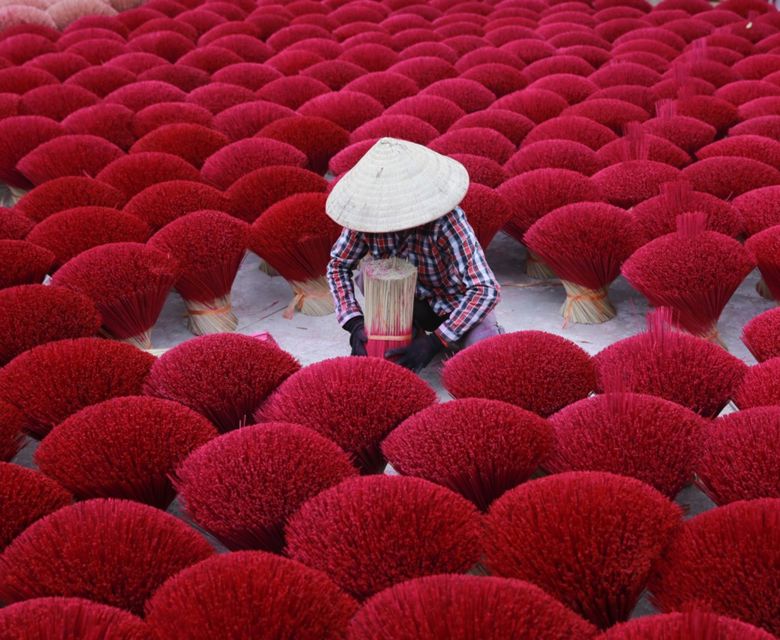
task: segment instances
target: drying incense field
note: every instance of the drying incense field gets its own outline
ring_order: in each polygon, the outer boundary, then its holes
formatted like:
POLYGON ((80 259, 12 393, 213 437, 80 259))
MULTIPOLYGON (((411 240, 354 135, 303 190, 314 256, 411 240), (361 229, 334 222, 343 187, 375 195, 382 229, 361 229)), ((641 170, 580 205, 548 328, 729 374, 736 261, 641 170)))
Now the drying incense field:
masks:
POLYGON ((780 11, 762 0, 237 0, 4 0, 0 2, 0 590, 0 640, 770 640, 780 638, 780 159, 780 11), (435 361, 419 375, 379 358, 350 358, 349 335, 338 326, 324 275, 339 228, 324 212, 332 186, 383 136, 408 140, 456 158, 472 179, 462 206, 502 290, 497 315, 505 333, 435 361))

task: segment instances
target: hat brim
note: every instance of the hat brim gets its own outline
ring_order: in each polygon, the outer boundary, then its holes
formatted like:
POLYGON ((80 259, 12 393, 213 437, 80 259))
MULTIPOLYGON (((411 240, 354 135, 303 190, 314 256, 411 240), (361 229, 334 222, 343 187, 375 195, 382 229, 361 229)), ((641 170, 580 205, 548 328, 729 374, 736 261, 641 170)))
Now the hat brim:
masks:
POLYGON ((379 140, 333 188, 326 202, 326 213, 339 225, 360 232, 377 233, 398 231, 424 225, 445 215, 460 203, 468 190, 469 182, 468 172, 462 164, 425 147, 411 142, 389 138, 379 140))

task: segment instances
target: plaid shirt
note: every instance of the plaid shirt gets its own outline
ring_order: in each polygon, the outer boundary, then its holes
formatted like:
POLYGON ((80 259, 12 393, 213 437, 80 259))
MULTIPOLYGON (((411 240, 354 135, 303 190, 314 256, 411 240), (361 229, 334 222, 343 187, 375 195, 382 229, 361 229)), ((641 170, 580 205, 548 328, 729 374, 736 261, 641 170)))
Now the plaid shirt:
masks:
POLYGON ((335 301, 338 321, 342 325, 352 318, 361 315, 362 311, 356 299, 352 277, 361 260, 369 254, 376 260, 395 256, 406 258, 418 267, 417 298, 427 300, 437 315, 447 318, 436 331, 438 337, 448 343, 455 343, 483 320, 499 301, 500 287, 487 263, 484 253, 462 209, 456 207, 452 212, 430 223, 407 231, 387 233, 361 233, 345 228, 332 251, 326 275, 335 301))

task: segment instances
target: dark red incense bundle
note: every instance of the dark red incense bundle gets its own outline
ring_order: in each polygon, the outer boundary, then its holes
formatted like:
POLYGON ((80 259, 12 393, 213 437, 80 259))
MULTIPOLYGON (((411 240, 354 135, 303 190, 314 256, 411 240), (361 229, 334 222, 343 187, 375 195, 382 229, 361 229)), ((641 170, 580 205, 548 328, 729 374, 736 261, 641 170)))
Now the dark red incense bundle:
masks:
POLYGON ((759 293, 771 299, 780 300, 780 253, 780 225, 775 225, 750 236, 745 243, 745 247, 758 267, 763 280, 756 285, 759 293))
POLYGON ((557 73, 539 78, 529 85, 529 90, 548 90, 560 96, 570 104, 574 104, 584 101, 593 93, 598 90, 599 87, 585 77, 569 73, 557 73))
MULTIPOLYGON (((298 108, 316 96, 325 94, 331 91, 328 85, 316 79, 298 75, 291 75, 274 80, 265 85, 256 92, 256 96, 260 99, 293 109, 298 108)), ((299 55, 308 55, 301 51, 295 53, 299 55)), ((351 82, 347 87, 351 86, 351 82)))
POLYGON ((561 280, 568 298, 561 308, 561 314, 566 322, 591 324, 604 322, 614 317, 616 312, 608 297, 608 287, 619 274, 621 265, 641 245, 639 233, 630 215, 620 208, 600 203, 578 203, 564 206, 542 217, 525 233, 524 240, 530 251, 544 261, 561 280))
POLYGON ((275 165, 286 165, 300 167, 304 166, 307 160, 305 154, 289 144, 267 138, 253 138, 236 142, 225 147, 207 159, 203 166, 202 172, 203 180, 221 189, 226 190, 240 178, 249 173, 259 168, 275 165))
POLYGON ((579 76, 586 77, 592 74, 594 70, 592 66, 579 57, 570 55, 561 54, 541 59, 528 64, 524 69, 524 75, 532 82, 540 78, 556 74, 569 74, 579 76))
POLYGON ((756 316, 744 326, 742 334, 742 341, 756 359, 761 362, 780 356, 780 309, 770 309, 756 316))
MULTIPOLYGON (((691 163, 691 158, 687 153, 668 140, 645 132, 644 136, 647 146, 647 159, 652 161, 667 164, 680 170, 691 163)), ((626 160, 625 150, 626 142, 622 137, 602 146, 596 153, 596 158, 605 165, 617 164, 626 160)))
POLYGON ((381 102, 385 107, 389 107, 402 99, 417 95, 419 88, 416 82, 410 78, 397 72, 385 71, 368 73, 346 85, 345 89, 367 94, 381 102))
POLYGON ((330 158, 347 146, 350 139, 350 133, 339 126, 324 118, 313 116, 302 116, 298 115, 279 119, 267 125, 257 134, 258 138, 266 138, 276 140, 288 144, 306 154, 308 168, 317 173, 322 174, 326 172, 330 158))
POLYGON ((242 428, 222 436, 197 450, 176 470, 176 488, 180 492, 186 511, 193 520, 232 550, 259 549, 280 553, 284 545, 283 529, 286 522, 305 502, 327 488, 357 474, 348 457, 335 443, 307 428, 287 423, 270 423, 242 428))
POLYGON ((232 84, 250 89, 255 92, 272 81, 282 77, 281 73, 269 65, 264 63, 253 63, 243 62, 224 67, 211 75, 211 80, 223 83, 232 84))
POLYGON ((534 123, 523 115, 504 109, 488 109, 483 111, 468 114, 462 117, 452 125, 451 130, 470 128, 486 128, 491 129, 501 134, 508 139, 515 145, 520 145, 529 132, 533 129, 534 123))
POLYGON ((343 589, 358 599, 364 599, 386 588, 409 579, 442 573, 466 573, 480 558, 480 517, 475 507, 465 499, 444 488, 417 478, 377 475, 346 480, 309 500, 290 520, 285 531, 287 543, 286 552, 293 559, 325 572, 343 589))
POLYGON ((780 96, 766 96, 768 97, 758 98, 745 103, 738 108, 739 119, 743 121, 749 119, 766 115, 780 115, 780 96))
POLYGON ((4 366, 18 355, 38 345, 62 339, 88 337, 97 334, 101 321, 93 302, 85 296, 76 292, 61 288, 38 285, 22 285, 0 290, 0 326, 4 327, 0 335, 0 366, 4 366))
POLYGON ((595 370, 591 357, 577 345, 559 336, 539 331, 520 331, 490 338, 468 348, 446 361, 443 373, 443 385, 454 398, 476 397, 504 401, 546 417, 585 397, 596 388, 595 370))
POLYGON ((130 345, 92 338, 62 340, 38 346, 18 356, 0 371, 0 397, 23 412, 27 420, 26 429, 41 439, 55 426, 80 409, 114 397, 139 394, 143 381, 148 374, 154 360, 152 356, 130 345))
POLYGON ((677 613, 644 617, 614 627, 603 634, 603 640, 675 640, 683 638, 690 640, 706 640, 712 638, 723 640, 772 640, 774 636, 752 625, 730 618, 703 611, 694 610, 686 613, 677 613))
POLYGON ((116 398, 88 407, 69 417, 52 431, 36 450, 35 461, 41 471, 61 484, 79 499, 98 498, 124 498, 148 504, 164 510, 169 506, 176 494, 169 477, 190 453, 216 436, 217 431, 206 418, 179 404, 161 399, 140 397, 116 398))
POLYGON ((652 87, 661 80, 661 74, 645 66, 633 62, 617 60, 602 67, 589 76, 589 79, 601 88, 623 85, 638 85, 648 87, 652 87))
POLYGON ((291 116, 295 113, 292 109, 272 102, 258 100, 254 102, 242 103, 224 110, 213 117, 213 126, 226 135, 234 142, 253 136, 269 123, 281 118, 291 116))
POLYGON ((700 159, 707 159, 722 156, 727 156, 747 158, 764 163, 773 167, 780 166, 780 141, 768 137, 753 135, 736 135, 715 142, 699 150, 696 156, 700 159))
POLYGON ((696 467, 697 483, 716 504, 723 505, 736 501, 780 497, 780 451, 778 447, 780 432, 780 407, 772 406, 744 410, 727 415, 711 423, 703 433, 701 458, 696 467))
POLYGON ((495 189, 504 182, 509 179, 509 174, 502 166, 492 159, 481 156, 470 154, 452 154, 450 157, 456 160, 465 166, 468 172, 472 185, 473 183, 480 184, 495 189))
POLYGON ((780 184, 780 171, 764 162, 745 157, 736 157, 723 156, 702 159, 683 170, 682 176, 691 182, 696 190, 709 193, 723 199, 730 199, 756 189, 780 184))
POLYGON ((192 165, 180 157, 168 153, 156 152, 139 152, 122 157, 112 162, 97 174, 97 179, 114 187, 130 199, 147 188, 158 183, 177 180, 200 181, 200 172, 192 165))
POLYGON ((145 221, 154 230, 158 230, 188 214, 198 210, 229 211, 230 207, 228 200, 224 194, 215 188, 199 182, 188 180, 173 180, 153 184, 131 198, 124 208, 124 212, 138 217, 145 221))
POLYGON ((764 499, 736 502, 701 514, 687 521, 657 567, 649 586, 654 604, 662 611, 684 611, 705 605, 707 610, 719 615, 729 616, 765 629, 774 634, 780 632, 778 600, 780 596, 774 587, 776 576, 774 569, 780 542, 780 499, 764 499))
POLYGON ((330 160, 328 169, 333 176, 338 177, 342 175, 351 169, 380 138, 370 138, 351 144, 335 155, 330 160))
POLYGON ((377 100, 368 95, 352 91, 342 90, 320 95, 308 101, 298 109, 298 113, 304 116, 323 118, 340 127, 350 132, 366 122, 380 116, 384 111, 383 105, 377 100))
POLYGON ((537 587, 523 581, 491 577, 442 575, 420 578, 389 588, 368 600, 353 619, 349 627, 348 639, 353 640, 378 640, 382 638, 397 640, 404 638, 467 640, 476 637, 485 639, 512 638, 516 640, 554 640, 571 637, 586 640, 594 637, 597 632, 595 628, 537 587))
POLYGON ((636 205, 632 210, 632 215, 646 242, 653 240, 676 231, 678 215, 693 212, 701 212, 707 215, 707 228, 730 237, 738 237, 742 231, 742 219, 736 210, 728 203, 710 194, 694 191, 690 182, 678 180, 664 184, 660 188, 660 194, 636 205))
POLYGON ((74 84, 85 88, 91 91, 96 95, 104 97, 111 93, 118 88, 133 82, 136 78, 136 74, 116 66, 104 66, 92 66, 78 72, 66 80, 66 84, 74 84))
POLYGON ((76 85, 61 85, 48 85, 28 91, 22 96, 19 105, 19 112, 23 115, 42 116, 50 118, 58 122, 63 120, 72 113, 82 108, 94 105, 99 101, 98 97, 90 91, 76 85))
POLYGON ((65 287, 84 294, 93 300, 102 318, 102 330, 107 336, 146 348, 151 347, 151 330, 159 315, 169 292, 181 273, 178 263, 171 257, 157 250, 142 244, 126 242, 103 245, 87 250, 71 260, 59 269, 52 279, 52 285, 65 287))
POLYGON ((346 85, 353 80, 363 75, 366 71, 361 67, 352 63, 343 60, 336 59, 332 60, 324 60, 309 66, 299 73, 301 76, 314 78, 324 83, 334 91, 339 91, 346 85))
POLYGON ((615 133, 607 127, 587 118, 576 116, 566 116, 562 115, 539 124, 527 136, 524 141, 524 146, 543 140, 556 139, 571 140, 585 145, 595 151, 616 138, 615 133))
POLYGON ((249 89, 229 83, 222 83, 213 81, 208 84, 191 91, 186 98, 187 103, 195 104, 204 108, 216 115, 229 108, 241 104, 254 102, 256 98, 255 93, 249 89))
POLYGON ((322 177, 304 168, 288 166, 272 166, 259 169, 247 174, 235 182, 226 192, 229 203, 229 208, 232 215, 250 223, 255 221, 267 208, 288 197, 300 193, 327 192, 329 183, 322 177))
POLYGON ((516 150, 516 145, 505 136, 494 129, 483 127, 469 127, 467 128, 452 128, 446 133, 433 140, 428 146, 432 149, 444 155, 463 153, 468 153, 489 158, 501 164, 509 160, 516 150))
POLYGON ((27 236, 28 241, 51 251, 56 255, 54 268, 58 268, 88 249, 111 243, 131 242, 136 243, 144 243, 150 235, 150 229, 143 220, 133 215, 110 208, 89 206, 64 210, 49 217, 39 223, 27 236))
POLYGON ((607 473, 589 472, 570 472, 536 480, 509 491, 492 506, 486 518, 484 544, 487 567, 492 574, 525 580, 538 586, 600 628, 605 629, 628 618, 644 590, 654 564, 681 524, 682 510, 659 492, 637 480, 607 473), (633 505, 626 511, 625 504, 633 505))
POLYGON ((434 95, 451 100, 467 113, 471 113, 484 110, 497 99, 495 94, 476 81, 463 78, 450 78, 435 82, 429 85, 422 91, 421 95, 434 95))
POLYGON ((417 376, 389 361, 376 358, 349 358, 345 357, 328 360, 308 366, 287 380, 256 415, 257 421, 276 422, 292 422, 306 426, 331 439, 354 458, 364 473, 377 473, 386 465, 378 447, 383 438, 408 417, 435 403, 435 392, 417 376))
POLYGON ((365 123, 353 131, 350 136, 350 142, 354 143, 369 139, 388 137, 394 137, 424 145, 439 137, 439 133, 433 125, 417 117, 408 115, 392 115, 384 114, 365 123))
POLYGON ((632 122, 641 122, 649 118, 649 114, 639 106, 619 99, 595 98, 572 106, 565 110, 562 115, 584 117, 609 127, 618 134, 622 132, 625 126, 632 122))
POLYGON ((138 80, 142 81, 151 80, 156 80, 166 82, 173 85, 186 92, 191 92, 210 83, 210 75, 202 70, 182 65, 171 64, 173 65, 161 65, 150 69, 139 74, 138 80))
POLYGON ((0 240, 23 240, 35 225, 33 221, 25 216, 16 209, 0 208, 0 240))
POLYGON ((406 115, 418 118, 430 124, 441 133, 445 132, 458 120, 467 114, 461 107, 451 100, 437 95, 420 94, 411 97, 403 98, 385 110, 386 115, 406 115))
POLYGON ((54 481, 35 471, 13 464, 0 462, 0 498, 2 506, 0 525, 0 550, 4 550, 10 543, 30 525, 49 514, 71 503, 73 498, 66 490, 54 481))
POLYGON ((406 60, 402 60, 390 67, 387 72, 401 74, 411 79, 422 89, 431 85, 438 81, 450 78, 454 78, 458 75, 456 70, 451 64, 440 58, 428 56, 421 56, 406 60))
POLYGON ((600 389, 607 392, 626 391, 657 396, 682 405, 709 419, 717 416, 734 394, 747 370, 746 364, 715 344, 674 329, 672 325, 672 311, 663 308, 648 315, 648 331, 614 343, 595 356, 594 360, 598 375, 600 389))
POLYGON ((33 221, 39 222, 52 215, 64 210, 82 206, 97 206, 113 208, 121 208, 127 200, 122 193, 110 186, 88 177, 70 176, 48 181, 30 191, 17 203, 16 208, 33 221))
POLYGON ((224 134, 202 125, 186 123, 164 125, 150 132, 140 139, 131 147, 131 153, 148 152, 165 152, 180 157, 195 167, 201 167, 206 159, 223 147, 229 144, 229 140, 224 134))
POLYGON ((717 90, 715 96, 725 100, 738 107, 753 100, 763 97, 780 96, 780 91, 777 85, 764 80, 740 80, 727 84, 717 90))
POLYGON ((236 275, 247 249, 249 224, 218 211, 196 211, 171 222, 149 240, 149 245, 173 257, 179 263, 181 274, 174 286, 184 299, 188 315, 188 327, 193 334, 200 335, 234 331, 238 324, 238 319, 232 309, 231 291, 236 275))
POLYGON ((751 135, 764 136, 776 140, 780 137, 780 115, 766 115, 747 120, 731 128, 729 132, 730 135, 751 135))
POLYGON ((343 638, 349 621, 357 608, 357 602, 342 592, 325 574, 288 559, 262 552, 239 552, 216 556, 192 566, 164 583, 147 605, 147 620, 159 640, 174 640, 185 635, 192 640, 207 640, 224 634, 226 629, 239 629, 253 638, 264 639, 287 637, 303 640, 320 640, 326 638, 343 638))
POLYGON ((26 241, 20 240, 0 240, 0 289, 27 284, 40 284, 55 262, 55 255, 49 250, 26 241))
POLYGON ((690 482, 698 453, 701 434, 706 422, 690 410, 664 399, 642 394, 614 392, 587 398, 566 407, 550 418, 555 434, 555 444, 552 454, 544 463, 545 468, 556 473, 571 471, 602 471, 635 478, 652 486, 672 499, 690 482))
MULTIPOLYGON (((119 88, 105 97, 105 102, 121 104, 136 112, 150 105, 165 102, 183 102, 186 95, 182 90, 166 82, 149 80, 147 81, 137 81, 119 88)), ((143 54, 135 54, 138 61, 144 60, 143 54)), ((150 67, 143 65, 145 70, 150 67)), ((141 73, 139 69, 135 71, 141 73)))
POLYGON ((180 344, 157 359, 144 386, 144 394, 176 401, 208 417, 223 432, 241 427, 251 423, 253 413, 268 396, 287 378, 301 367, 294 358, 270 342, 239 334, 216 334, 196 338, 180 344))
POLYGON ((544 140, 523 147, 511 157, 504 167, 513 175, 520 175, 527 172, 539 169, 550 168, 565 169, 578 172, 586 176, 590 176, 602 168, 602 164, 593 150, 583 144, 568 140, 544 140))
POLYGON ((269 207, 251 226, 249 247, 287 280, 292 288, 294 296, 284 316, 291 317, 296 310, 308 315, 326 315, 333 312, 333 301, 325 277, 326 268, 330 258, 330 252, 342 229, 325 214, 326 193, 300 193, 286 198, 269 207))
POLYGON ((675 180, 680 172, 670 165, 649 160, 649 141, 639 123, 630 123, 627 127, 623 150, 623 161, 609 166, 593 175, 592 181, 604 200, 614 205, 628 209, 648 199, 658 195, 662 184, 675 180))
POLYGON ((13 459, 25 444, 25 437, 22 435, 27 425, 27 421, 26 417, 18 408, 0 399, 0 461, 7 462, 13 459))
POLYGON ((214 119, 211 113, 206 109, 193 104, 178 102, 164 102, 151 105, 136 113, 133 122, 133 132, 136 137, 140 138, 160 127, 168 124, 185 123, 200 124, 209 127, 214 119))
POLYGON ((738 121, 737 109, 730 102, 714 96, 696 95, 687 95, 683 93, 678 100, 676 106, 677 113, 682 116, 692 117, 703 121, 714 127, 721 133, 726 133, 730 127, 738 121))
POLYGON ((734 199, 733 205, 741 216, 746 234, 750 236, 770 227, 780 224, 780 186, 770 186, 748 192, 734 199))
POLYGON ((551 450, 553 442, 552 432, 548 423, 537 415, 504 402, 473 398, 433 405, 406 420, 385 439, 382 445, 382 451, 394 469, 403 475, 419 477, 452 489, 467 498, 483 511, 506 491, 528 479, 551 450))
POLYGON ((0 179, 7 185, 21 189, 28 189, 32 184, 17 168, 17 163, 29 153, 41 145, 59 136, 64 134, 64 128, 52 119, 40 116, 16 116, 3 119, 0 123, 0 179))
POLYGON ((480 244, 483 248, 487 248, 499 230, 503 228, 512 216, 512 208, 509 202, 497 191, 478 183, 472 183, 459 206, 463 209, 467 216, 468 221, 474 230, 480 244))
POLYGON ((694 154, 699 149, 713 142, 717 132, 714 127, 700 120, 682 115, 678 115, 675 102, 669 100, 662 100, 657 103, 656 112, 658 116, 644 122, 642 126, 645 131, 666 139, 690 154, 694 154))
POLYGON ((640 248, 623 265, 622 272, 628 281, 647 298, 654 307, 669 307, 674 310, 676 323, 685 330, 709 340, 719 341, 717 322, 724 308, 735 291, 754 267, 754 263, 749 253, 734 239, 719 233, 706 230, 706 213, 696 212, 678 216, 678 231, 656 239, 640 248))
POLYGON ((79 134, 94 135, 105 139, 125 151, 131 147, 136 139, 133 129, 134 114, 130 109, 118 104, 98 103, 98 104, 78 110, 64 119, 62 123, 68 133, 73 134, 79 134))
POLYGON ((1 559, 0 593, 6 603, 56 595, 84 597, 97 602, 125 609, 141 616, 146 601, 165 580, 183 569, 212 555, 213 550, 206 540, 182 521, 157 509, 129 501, 99 499, 66 507, 32 525, 7 548, 1 559))
POLYGON ((527 117, 537 124, 559 116, 568 105, 567 101, 555 92, 543 89, 524 89, 507 95, 494 102, 491 108, 505 109, 519 113, 527 117))
POLYGON ((780 358, 771 358, 759 364, 749 368, 742 381, 741 385, 734 394, 734 401, 740 409, 744 410, 755 407, 771 406, 780 405, 780 385, 777 380, 780 372, 780 358))

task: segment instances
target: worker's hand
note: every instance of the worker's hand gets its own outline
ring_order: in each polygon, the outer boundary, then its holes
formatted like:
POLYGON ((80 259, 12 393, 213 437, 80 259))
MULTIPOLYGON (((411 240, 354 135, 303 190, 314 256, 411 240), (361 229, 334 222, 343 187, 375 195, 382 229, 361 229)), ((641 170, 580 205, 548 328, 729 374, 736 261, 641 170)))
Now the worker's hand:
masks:
POLYGON ((417 338, 408 346, 403 348, 390 350, 386 352, 385 356, 398 364, 415 372, 419 372, 427 366, 435 356, 438 353, 444 349, 443 343, 433 334, 428 335, 424 334, 417 338))
POLYGON ((350 333, 351 356, 367 356, 366 346, 367 340, 364 324, 364 320, 363 316, 357 316, 345 323, 343 328, 350 333))

